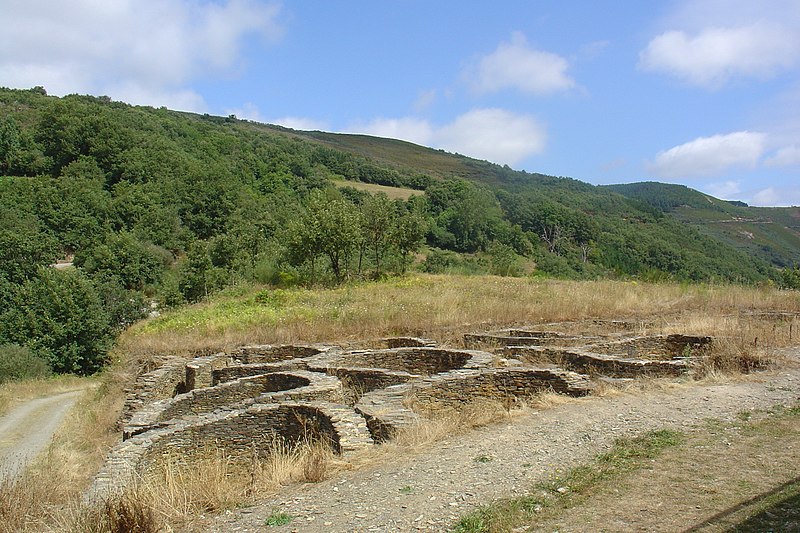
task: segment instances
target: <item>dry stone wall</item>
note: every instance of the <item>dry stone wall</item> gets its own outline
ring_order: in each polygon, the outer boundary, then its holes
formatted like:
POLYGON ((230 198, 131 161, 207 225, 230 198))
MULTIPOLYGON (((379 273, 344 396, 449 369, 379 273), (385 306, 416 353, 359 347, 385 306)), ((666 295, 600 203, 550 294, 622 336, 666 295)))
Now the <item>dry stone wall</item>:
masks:
POLYGON ((556 369, 512 368, 460 369, 365 394, 356 405, 356 410, 364 416, 375 440, 386 441, 399 430, 407 427, 419 420, 418 411, 429 411, 444 407, 457 407, 478 399, 487 399, 503 401, 512 398, 527 398, 544 391, 554 391, 573 396, 584 396, 592 390, 592 385, 585 377, 575 373, 556 369))
POLYGON ((611 342, 591 344, 589 347, 592 352, 613 355, 642 359, 663 360, 702 356, 710 349, 712 342, 711 336, 694 336, 673 334, 667 335, 642 336, 618 340, 611 342))
POLYGON ((446 349, 431 347, 402 347, 382 350, 349 351, 330 359, 328 363, 331 367, 340 366, 363 368, 375 368, 387 370, 403 371, 424 376, 428 376, 460 368, 477 368, 491 362, 491 355, 481 351, 446 349))
POLYGON ((465 345, 490 344, 503 347, 495 353, 471 349, 451 349, 435 346, 431 340, 408 336, 382 340, 387 349, 347 350, 328 345, 246 346, 230 352, 201 356, 188 361, 171 358, 160 368, 142 375, 128 397, 124 421, 123 441, 113 449, 90 494, 98 496, 122 485, 162 455, 185 454, 206 446, 222 447, 229 455, 267 454, 276 438, 292 441, 308 437, 322 440, 343 455, 389 438, 399 430, 420 420, 420 413, 459 406, 481 398, 505 402, 547 390, 575 396, 588 394, 593 388, 588 375, 634 376, 646 374, 673 375, 686 370, 686 358, 675 358, 688 352, 701 353, 712 343, 710 338, 680 336, 638 337, 618 331, 610 335, 596 334, 592 328, 567 328, 565 332, 517 328, 465 336, 465 345))
POLYGON ((677 376, 687 371, 688 365, 686 361, 681 359, 669 360, 658 360, 629 358, 597 353, 579 349, 557 348, 526 346, 511 346, 504 349, 504 354, 509 357, 516 357, 527 363, 532 364, 552 363, 580 373, 592 376, 602 375, 618 378, 631 378, 647 376, 677 376))
POLYGON ((184 420, 170 426, 153 429, 124 441, 112 449, 104 467, 96 477, 86 496, 86 500, 100 500, 123 489, 141 472, 153 464, 160 457, 173 456, 191 460, 192 454, 212 448, 221 448, 233 459, 249 459, 254 453, 258 456, 268 455, 276 439, 291 442, 310 438, 327 442, 333 450, 346 456, 374 443, 363 419, 348 406, 319 401, 312 403, 301 402, 252 405, 245 409, 230 411, 219 411, 201 416, 194 420, 184 420))

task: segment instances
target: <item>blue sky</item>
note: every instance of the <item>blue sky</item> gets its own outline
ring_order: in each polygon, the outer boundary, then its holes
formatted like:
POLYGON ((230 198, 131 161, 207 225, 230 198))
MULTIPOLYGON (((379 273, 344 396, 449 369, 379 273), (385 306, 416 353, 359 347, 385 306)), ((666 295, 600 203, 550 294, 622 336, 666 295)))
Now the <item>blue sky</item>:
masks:
POLYGON ((402 139, 535 172, 572 177, 597 184, 653 180, 684 184, 722 198, 743 200, 754 205, 800 205, 800 0, 552 1, 406 1, 112 0, 0 0, 0 85, 24 88, 42 84, 50 94, 89 93, 134 103, 246 118, 302 129, 365 133, 402 139))

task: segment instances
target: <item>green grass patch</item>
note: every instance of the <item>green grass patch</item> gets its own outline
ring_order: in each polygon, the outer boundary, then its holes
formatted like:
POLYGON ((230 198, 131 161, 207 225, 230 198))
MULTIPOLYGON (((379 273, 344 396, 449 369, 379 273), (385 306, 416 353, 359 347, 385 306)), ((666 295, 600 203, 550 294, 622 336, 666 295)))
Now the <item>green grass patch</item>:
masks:
POLYGON ((283 320, 312 320, 315 314, 310 303, 311 298, 310 291, 302 289, 262 289, 252 288, 246 294, 228 294, 222 293, 210 301, 166 312, 162 316, 146 322, 139 326, 136 333, 141 335, 174 331, 186 331, 199 329, 208 331, 246 329, 256 325, 273 325, 283 320))
POLYGON ((542 513, 565 510, 577 505, 598 485, 642 467, 648 461, 656 457, 667 448, 681 444, 684 440, 683 433, 666 429, 649 432, 639 437, 617 440, 611 450, 598 456, 591 464, 577 467, 560 476, 534 486, 529 496, 502 500, 482 506, 459 520, 454 527, 455 533, 481 533, 509 531, 523 524, 530 524, 542 513))
POLYGON ((274 510, 265 520, 265 525, 270 527, 274 527, 286 525, 292 521, 293 517, 289 514, 282 511, 274 510))
POLYGON ((401 187, 397 187, 374 184, 343 180, 335 180, 334 183, 338 188, 347 187, 351 187, 358 190, 365 191, 371 194, 384 193, 389 199, 397 199, 408 200, 411 196, 418 195, 424 195, 424 191, 401 187))
POLYGON ((164 312, 161 316, 136 325, 132 330, 136 336, 169 332, 182 332, 197 331, 206 332, 241 331, 255 327, 274 326, 280 323, 309 323, 317 319, 333 321, 374 319, 376 315, 370 314, 376 306, 376 299, 397 297, 398 303, 395 311, 403 311, 402 293, 409 289, 423 289, 435 282, 425 277, 411 275, 374 282, 360 282, 331 289, 322 288, 316 289, 293 288, 287 289, 266 288, 262 286, 238 287, 233 291, 224 291, 212 297, 209 301, 164 312))

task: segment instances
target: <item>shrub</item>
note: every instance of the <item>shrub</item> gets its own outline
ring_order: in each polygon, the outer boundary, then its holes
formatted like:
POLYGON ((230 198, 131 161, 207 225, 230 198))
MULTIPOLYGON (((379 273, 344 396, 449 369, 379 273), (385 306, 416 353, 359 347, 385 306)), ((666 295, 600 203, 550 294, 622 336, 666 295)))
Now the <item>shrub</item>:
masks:
POLYGON ((428 254, 422 266, 425 272, 434 273, 445 273, 457 266, 460 262, 460 258, 457 253, 450 251, 432 248, 428 254))
POLYGON ((48 376, 51 372, 50 366, 44 359, 38 356, 30 349, 26 347, 13 344, 4 344, 0 346, 0 384, 7 382, 48 376))
POLYGON ((9 310, 0 314, 0 342, 15 343, 28 346, 46 358, 55 372, 87 375, 98 371, 105 361, 107 353, 113 343, 113 331, 109 316, 94 285, 76 268, 61 272, 54 269, 41 268, 38 272, 37 277, 27 282, 14 292, 9 310))

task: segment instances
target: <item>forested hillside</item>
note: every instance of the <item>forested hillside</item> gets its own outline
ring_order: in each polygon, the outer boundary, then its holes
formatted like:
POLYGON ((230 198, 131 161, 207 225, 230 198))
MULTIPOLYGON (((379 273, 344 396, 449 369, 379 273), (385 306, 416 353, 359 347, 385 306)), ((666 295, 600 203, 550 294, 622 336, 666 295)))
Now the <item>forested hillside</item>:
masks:
POLYGON ((790 267, 800 263, 800 207, 753 207, 741 202, 731 202, 717 199, 680 185, 650 182, 607 186, 612 190, 628 197, 640 200, 666 213, 672 214, 679 220, 695 227, 703 233, 781 268, 790 267))
POLYGON ((279 286, 338 283, 415 269, 520 275, 526 273, 579 278, 620 277, 753 283, 784 279, 771 265, 676 219, 648 202, 574 180, 527 173, 401 142, 367 137, 293 131, 241 120, 131 106, 102 97, 80 96, 52 97, 39 89, 0 91, 0 343, 14 348, 15 357, 45 359, 55 371, 89 373, 99 369, 117 330, 146 314, 154 304, 162 308, 200 300, 229 285, 252 282, 279 286), (398 201, 340 185, 345 180, 412 188, 425 193, 398 201), (74 268, 59 270, 48 265, 73 258, 74 268))

